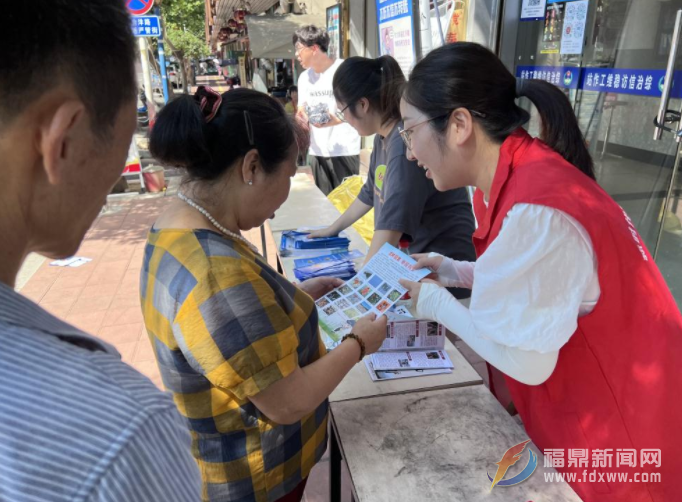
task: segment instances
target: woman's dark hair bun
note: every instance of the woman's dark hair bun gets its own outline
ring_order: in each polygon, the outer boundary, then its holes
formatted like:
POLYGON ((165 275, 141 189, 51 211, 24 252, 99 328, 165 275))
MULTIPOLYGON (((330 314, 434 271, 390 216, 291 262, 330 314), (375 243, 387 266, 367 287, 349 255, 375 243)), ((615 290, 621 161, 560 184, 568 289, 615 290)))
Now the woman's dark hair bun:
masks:
POLYGON ((295 144, 294 126, 279 102, 266 94, 251 89, 239 88, 222 94, 222 102, 214 118, 208 124, 195 97, 183 95, 173 100, 160 111, 150 136, 150 153, 162 163, 186 168, 189 178, 209 181, 219 178, 252 148, 258 151, 264 170, 269 173, 275 171, 291 154, 291 149, 295 144), (251 125, 252 139, 249 130, 244 111, 248 115, 251 125))

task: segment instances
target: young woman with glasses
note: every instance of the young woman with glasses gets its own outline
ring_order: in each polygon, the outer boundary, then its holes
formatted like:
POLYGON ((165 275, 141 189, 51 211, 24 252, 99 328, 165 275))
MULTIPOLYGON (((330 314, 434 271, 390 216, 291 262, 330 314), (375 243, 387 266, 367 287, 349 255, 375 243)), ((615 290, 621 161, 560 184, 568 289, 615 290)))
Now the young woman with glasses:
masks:
MULTIPOLYGON (((312 233, 313 238, 334 235, 345 229, 374 208, 375 230, 367 260, 387 242, 397 247, 401 239, 408 239, 410 253, 436 252, 456 260, 474 260, 474 251, 471 239, 474 227, 472 210, 465 188, 440 193, 419 167, 417 161, 406 159, 406 146, 401 138, 409 141, 409 131, 401 132, 400 97, 405 78, 397 62, 390 56, 383 56, 377 59, 354 57, 345 60, 334 75, 333 87, 338 109, 337 117, 348 123, 363 136, 375 135, 367 182, 354 202, 342 216, 328 228, 312 233)), ((468 290, 453 290, 459 298, 468 297, 468 290)))
POLYGON ((682 452, 682 406, 677 396, 682 385, 682 318, 668 287, 627 213, 596 183, 592 161, 570 103, 562 90, 544 81, 516 79, 493 53, 478 44, 459 42, 431 51, 412 71, 401 102, 409 158, 418 159, 440 191, 475 185, 474 206, 479 226, 473 236, 478 258, 474 265, 431 256, 417 265, 430 267, 439 283, 405 283, 416 305, 416 316, 442 323, 491 364, 491 389, 502 400, 509 396, 522 418, 527 433, 539 449, 560 453, 563 462, 556 466, 584 502, 665 501, 682 500, 676 462, 682 452), (514 100, 526 96, 538 110, 542 126, 540 138, 531 137, 522 127, 530 117, 514 100), (470 305, 467 309, 439 286, 455 283, 473 286, 470 305), (593 460, 586 466, 579 457, 593 460))

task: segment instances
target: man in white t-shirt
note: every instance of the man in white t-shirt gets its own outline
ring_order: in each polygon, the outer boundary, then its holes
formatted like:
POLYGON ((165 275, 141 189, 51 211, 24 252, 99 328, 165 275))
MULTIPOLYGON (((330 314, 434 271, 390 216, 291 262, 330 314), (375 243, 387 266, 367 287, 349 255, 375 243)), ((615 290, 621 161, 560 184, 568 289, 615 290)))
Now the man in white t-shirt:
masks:
POLYGON ((326 195, 339 185, 345 177, 359 174, 359 164, 360 138, 355 129, 337 117, 337 108, 332 86, 335 71, 344 60, 333 60, 328 56, 329 36, 324 29, 309 25, 301 28, 294 33, 293 40, 297 59, 306 71, 301 74, 298 80, 299 106, 298 116, 310 124, 310 161, 316 184, 326 195))

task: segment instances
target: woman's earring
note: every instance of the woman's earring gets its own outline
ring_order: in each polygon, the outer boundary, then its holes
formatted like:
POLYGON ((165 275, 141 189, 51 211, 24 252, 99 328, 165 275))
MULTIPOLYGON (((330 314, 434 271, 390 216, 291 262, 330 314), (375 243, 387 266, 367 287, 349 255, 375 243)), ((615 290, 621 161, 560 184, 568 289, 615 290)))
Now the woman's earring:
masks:
POLYGON ((247 184, 250 186, 254 185, 253 184, 253 180, 248 180, 247 184))

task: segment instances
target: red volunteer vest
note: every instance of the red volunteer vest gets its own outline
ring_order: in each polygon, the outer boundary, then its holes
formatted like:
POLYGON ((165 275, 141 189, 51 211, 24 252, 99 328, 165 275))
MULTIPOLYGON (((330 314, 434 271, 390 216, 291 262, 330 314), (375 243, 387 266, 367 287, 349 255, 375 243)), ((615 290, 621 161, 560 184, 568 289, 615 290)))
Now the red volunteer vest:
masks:
POLYGON ((589 233, 598 262, 598 273, 601 295, 593 312, 578 319, 578 329, 560 350, 556 369, 546 382, 537 386, 524 385, 491 367, 491 389, 502 402, 507 391, 519 412, 529 436, 540 449, 564 449, 565 468, 556 468, 561 473, 575 473, 578 481, 569 483, 583 500, 589 502, 682 502, 682 450, 682 404, 676 398, 682 386, 682 317, 668 288, 652 258, 627 215, 598 185, 542 142, 519 129, 503 142, 487 208, 480 190, 474 196, 474 206, 479 226, 473 237, 477 255, 481 256, 498 235, 506 214, 517 203, 539 204, 561 210, 576 219, 589 233), (661 482, 638 483, 614 481, 588 482, 592 470, 597 474, 628 473, 631 480, 636 473, 661 473, 661 482), (617 449, 636 449, 636 467, 616 467, 617 449), (568 449, 589 449, 588 466, 568 466, 568 449), (594 468, 592 454, 595 449, 611 449, 612 467, 594 468), (661 449, 661 466, 641 465, 641 449, 661 449), (582 481, 583 471, 588 471, 586 480, 582 481))

